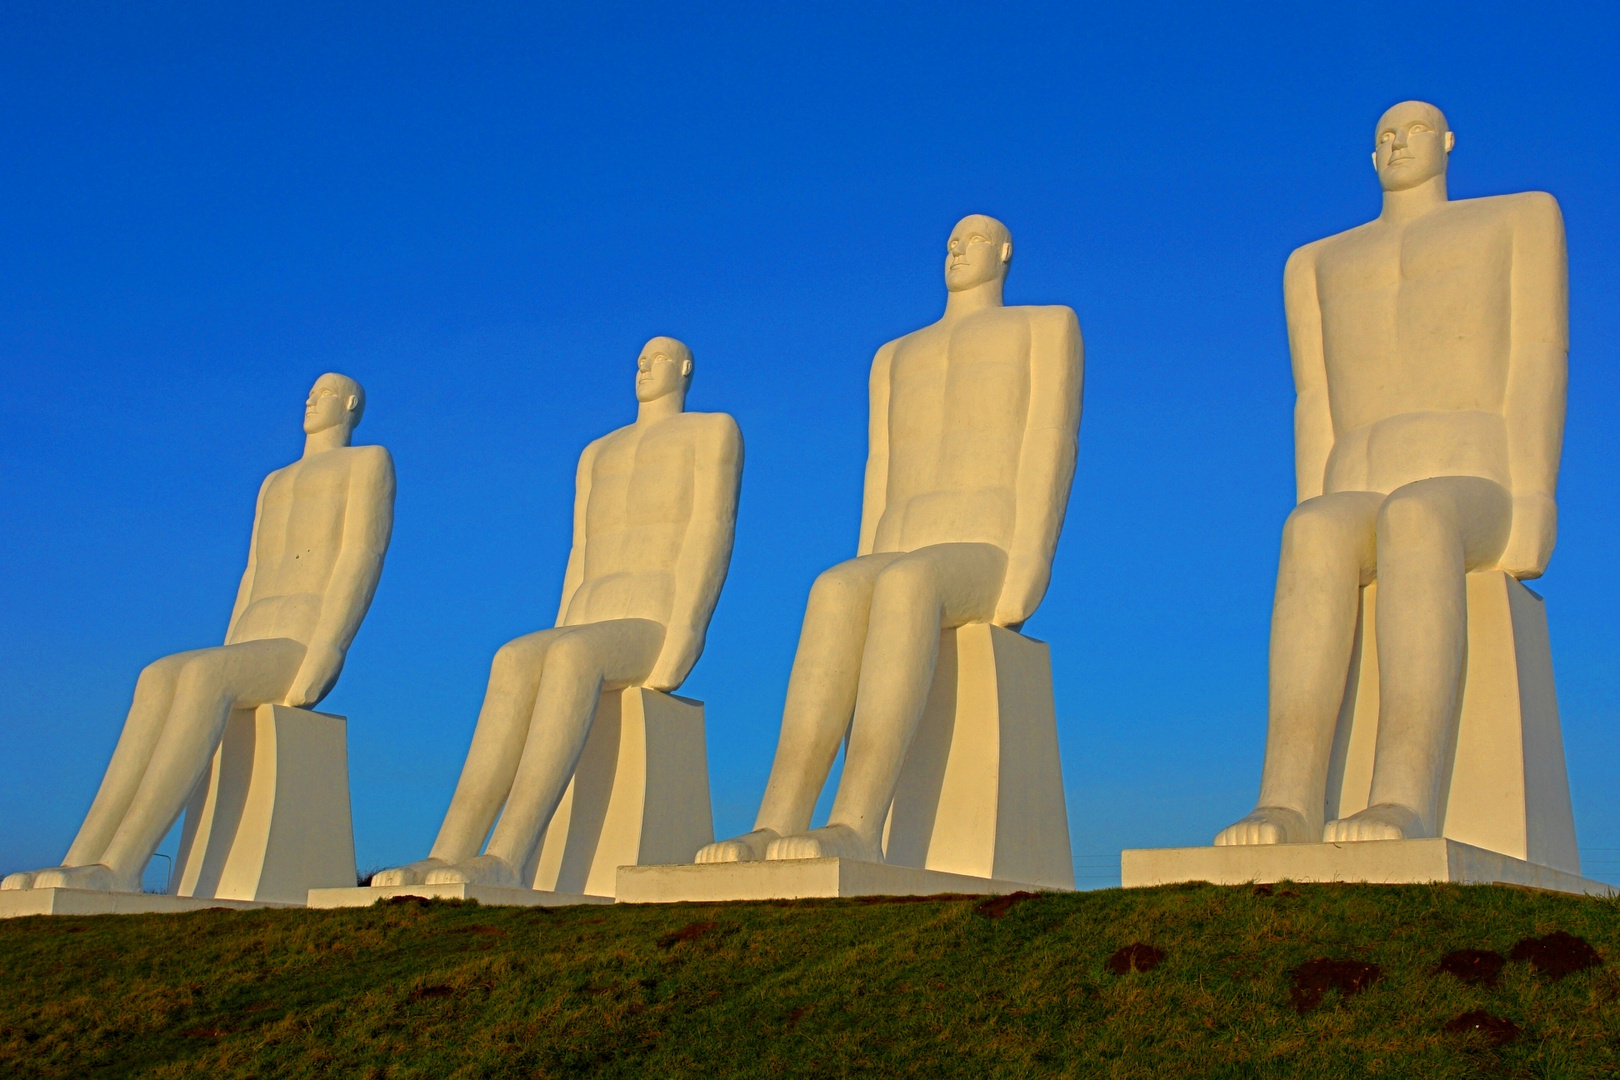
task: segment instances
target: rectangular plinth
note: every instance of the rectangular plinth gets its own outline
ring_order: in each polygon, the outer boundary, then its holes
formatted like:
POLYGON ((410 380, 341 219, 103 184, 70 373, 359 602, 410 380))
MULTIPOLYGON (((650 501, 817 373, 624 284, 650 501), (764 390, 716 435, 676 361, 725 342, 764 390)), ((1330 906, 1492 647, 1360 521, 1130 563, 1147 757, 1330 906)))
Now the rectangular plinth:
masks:
POLYGON ((42 888, 0 891, 0 919, 33 915, 79 915, 173 913, 212 909, 250 909, 297 906, 282 903, 232 900, 72 888, 42 888))
POLYGON ((379 901, 399 897, 475 900, 481 905, 496 906, 563 906, 585 904, 612 904, 613 897, 458 883, 424 885, 386 886, 311 889, 308 894, 308 908, 367 907, 379 901))
POLYGON ((837 858, 706 864, 623 866, 617 870, 617 896, 620 903, 663 903, 846 897, 888 895, 923 896, 942 894, 1002 894, 1023 890, 1038 890, 1039 886, 950 873, 837 858))
POLYGON ((1305 882, 1358 882, 1392 884, 1445 882, 1514 884, 1576 894, 1609 895, 1615 887, 1445 838, 1337 843, 1192 847, 1124 850, 1121 856, 1122 886, 1137 887, 1196 881, 1230 885, 1284 881, 1305 882))

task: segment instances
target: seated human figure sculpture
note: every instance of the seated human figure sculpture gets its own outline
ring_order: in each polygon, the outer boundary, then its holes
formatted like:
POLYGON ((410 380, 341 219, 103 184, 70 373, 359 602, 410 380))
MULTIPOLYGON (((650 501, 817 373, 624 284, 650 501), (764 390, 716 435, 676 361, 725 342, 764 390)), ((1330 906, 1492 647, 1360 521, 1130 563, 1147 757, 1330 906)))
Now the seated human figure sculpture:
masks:
POLYGON ((1555 199, 1541 192, 1447 201, 1446 168, 1455 139, 1442 112, 1432 105, 1411 100, 1390 108, 1377 123, 1373 160, 1384 194, 1378 219, 1295 250, 1284 271, 1285 304, 1297 397, 1295 415, 1297 504, 1284 528, 1271 631, 1268 741, 1258 807, 1215 838, 1217 846, 1435 837, 1449 747, 1455 736, 1467 642, 1466 574, 1496 567, 1521 580, 1543 574, 1557 534, 1555 494, 1564 419, 1567 349, 1567 269, 1562 219, 1555 199), (1381 693, 1369 805, 1342 820, 1324 822, 1326 783, 1358 617, 1358 590, 1376 580, 1378 589, 1376 644, 1381 693))
POLYGON ((668 692, 679 687, 701 654, 708 626, 729 566, 743 458, 741 432, 731 415, 683 411, 694 367, 691 351, 675 338, 654 337, 639 356, 634 390, 639 403, 636 421, 588 444, 578 463, 573 535, 556 626, 512 640, 497 651, 466 763, 429 858, 374 874, 373 886, 458 883, 525 888, 521 879, 575 772, 603 692, 637 686, 668 692))
POLYGON ((945 269, 948 302, 941 320, 880 347, 871 369, 869 447, 857 557, 821 573, 811 590, 788 687, 777 754, 753 832, 703 847, 695 861, 705 863, 836 856, 881 863, 883 826, 932 682, 942 629, 985 622, 1016 629, 1032 614, 1045 592, 1075 468, 1082 387, 1082 346, 1076 314, 1065 306, 1003 306, 1003 287, 1013 249, 1008 229, 994 218, 975 214, 960 220, 949 237, 945 269), (810 831, 811 812, 847 732, 849 739, 843 773, 827 826, 810 831))
POLYGON ((395 480, 391 455, 381 446, 349 446, 364 409, 364 391, 353 379, 329 372, 314 382, 304 413, 305 448, 301 459, 269 474, 260 488, 247 561, 223 645, 175 654, 149 664, 138 678, 130 711, 97 795, 61 866, 9 875, 0 885, 4 889, 64 887, 139 892, 143 870, 208 769, 232 711, 272 703, 308 708, 322 700, 334 685, 378 583, 392 529, 395 480))

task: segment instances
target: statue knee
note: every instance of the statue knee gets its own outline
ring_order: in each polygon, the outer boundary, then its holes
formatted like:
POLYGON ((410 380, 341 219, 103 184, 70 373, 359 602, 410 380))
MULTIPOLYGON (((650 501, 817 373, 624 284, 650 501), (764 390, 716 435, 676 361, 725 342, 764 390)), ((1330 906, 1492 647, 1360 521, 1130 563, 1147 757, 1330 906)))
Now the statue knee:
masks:
POLYGON ((136 697, 164 693, 174 685, 186 661, 182 656, 169 656, 150 663, 141 672, 137 680, 136 697))
POLYGON ((502 681, 518 676, 528 662, 532 661, 531 650, 519 641, 513 641, 500 646, 492 660, 490 682, 502 681))
POLYGON ((848 562, 832 567, 818 575, 810 591, 809 610, 841 617, 863 606, 866 585, 861 576, 848 562))
POLYGON ((1420 545, 1430 545, 1443 542, 1449 534, 1455 532, 1448 502, 1439 493, 1425 490, 1413 484, 1388 495, 1380 509, 1377 524, 1378 546, 1381 555, 1391 550, 1420 545))
POLYGON ((576 677, 589 675, 598 667, 596 651, 584 637, 577 635, 565 635, 550 645, 545 658, 545 674, 549 677, 576 677))
POLYGON ((174 694, 175 699, 191 701, 215 699, 222 696, 224 691, 222 667, 219 659, 207 652, 186 660, 177 673, 174 694))
POLYGON ((932 568, 923 559, 903 558, 885 568, 879 575, 874 587, 872 604, 874 612, 913 608, 934 602, 936 594, 936 576, 932 568))
POLYGON ((1285 561, 1303 560, 1330 566, 1355 553, 1358 546, 1354 522, 1349 515, 1325 500, 1313 499, 1299 505, 1290 514, 1284 526, 1282 541, 1282 554, 1285 561))

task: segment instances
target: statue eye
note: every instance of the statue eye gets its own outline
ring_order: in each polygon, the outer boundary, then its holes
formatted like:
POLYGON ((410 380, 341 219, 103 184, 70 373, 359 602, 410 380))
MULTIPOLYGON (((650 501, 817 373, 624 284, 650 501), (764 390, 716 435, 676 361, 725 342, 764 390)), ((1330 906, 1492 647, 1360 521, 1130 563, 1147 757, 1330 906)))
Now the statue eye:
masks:
POLYGON ((1379 139, 1380 143, 1386 143, 1392 141, 1393 137, 1393 132, 1389 131, 1386 131, 1380 134, 1379 139))

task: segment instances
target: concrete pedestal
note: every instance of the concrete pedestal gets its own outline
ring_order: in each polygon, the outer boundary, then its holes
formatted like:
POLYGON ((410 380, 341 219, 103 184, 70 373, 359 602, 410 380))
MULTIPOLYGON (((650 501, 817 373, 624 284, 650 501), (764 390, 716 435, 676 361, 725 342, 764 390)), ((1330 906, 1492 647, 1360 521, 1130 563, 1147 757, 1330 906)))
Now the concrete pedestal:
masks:
POLYGON ((1028 884, 838 858, 806 859, 695 865, 623 866, 617 872, 617 894, 619 903, 703 902, 887 895, 922 896, 945 894, 997 895, 1032 888, 1028 884))
POLYGON ((354 886, 355 864, 346 757, 346 718, 269 704, 231 713, 220 747, 189 803, 171 885, 175 898, 272 902, 302 905, 310 888, 354 886))
POLYGON ((1444 838, 1325 844, 1258 845, 1125 850, 1121 858, 1121 882, 1127 888, 1195 881, 1229 885, 1279 882, 1359 882, 1393 884, 1444 882, 1469 883, 1505 883, 1579 894, 1607 895, 1615 891, 1613 886, 1444 838))
MULTIPOLYGON (((1465 681, 1448 787, 1441 799, 1443 837, 1577 876, 1580 872, 1543 599, 1502 571, 1491 571, 1467 576, 1468 638, 1465 681)), ((1368 806, 1378 725, 1379 685, 1376 640, 1376 584, 1363 589, 1361 615, 1329 773, 1325 821, 1346 817, 1368 806)))
POLYGON ((701 847, 713 840, 703 703, 643 688, 603 694, 576 771, 525 875, 534 889, 612 898, 618 866, 690 862, 701 847))
POLYGON ((72 888, 44 888, 0 891, 0 919, 32 915, 75 915, 175 913, 217 908, 246 909, 273 907, 290 907, 298 905, 257 901, 244 901, 72 888))
POLYGON ((451 883, 447 884, 311 889, 308 895, 308 908, 364 907, 398 896, 467 900, 477 900, 481 905, 502 906, 565 906, 579 904, 612 904, 612 898, 526 889, 517 889, 480 885, 451 883))
POLYGON ((989 879, 1025 882, 1032 887, 1073 889, 1074 877, 1056 729, 1048 645, 994 625, 974 624, 944 631, 929 699, 906 759, 885 829, 885 861, 892 867, 910 867, 989 879))

